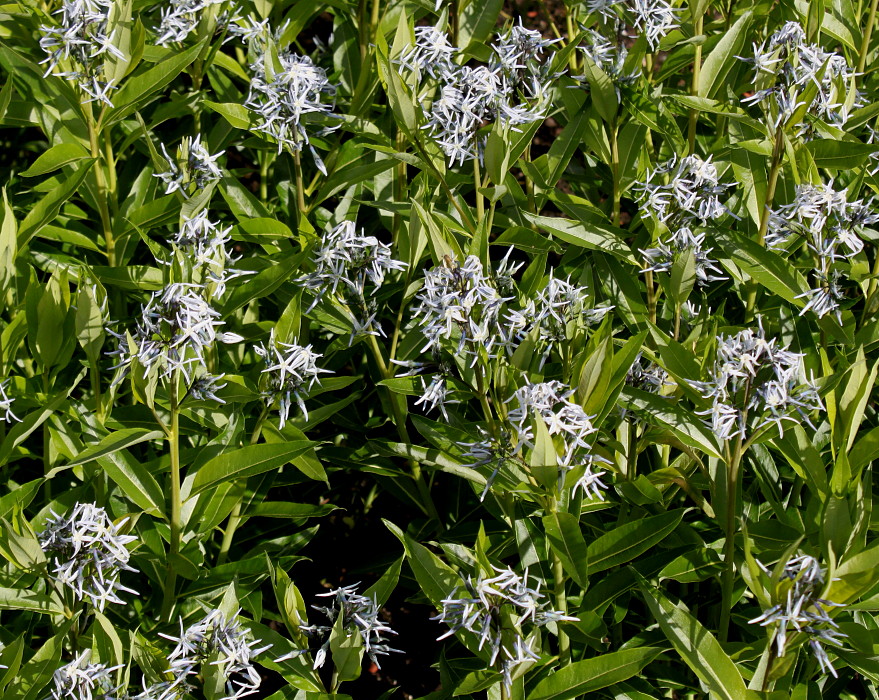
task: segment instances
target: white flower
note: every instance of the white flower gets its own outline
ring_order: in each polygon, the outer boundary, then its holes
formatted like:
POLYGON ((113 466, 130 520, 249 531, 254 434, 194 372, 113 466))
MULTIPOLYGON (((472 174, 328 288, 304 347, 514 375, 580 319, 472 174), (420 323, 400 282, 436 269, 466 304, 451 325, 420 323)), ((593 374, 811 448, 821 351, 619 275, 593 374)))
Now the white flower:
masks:
POLYGON ((420 82, 423 72, 433 78, 438 78, 446 76, 454 70, 454 59, 459 51, 449 41, 446 33, 433 26, 418 26, 414 28, 415 44, 400 54, 399 58, 395 61, 404 70, 412 71, 420 82))
POLYGON ((380 618, 380 608, 374 599, 356 593, 359 584, 353 584, 322 593, 317 596, 333 598, 331 605, 327 607, 311 606, 316 610, 320 611, 331 621, 328 626, 314 625, 299 627, 302 631, 311 636, 326 637, 325 641, 315 656, 314 669, 319 668, 324 664, 330 645, 329 636, 336 621, 341 615, 343 627, 348 635, 359 634, 363 642, 365 651, 372 662, 381 668, 377 656, 403 652, 388 646, 385 634, 398 634, 380 618))
MULTIPOLYGON (((293 153, 300 152, 307 144, 319 170, 326 175, 326 170, 323 163, 310 143, 308 122, 316 116, 332 117, 333 101, 336 89, 329 81, 325 70, 315 65, 310 57, 297 55, 288 50, 282 50, 276 55, 281 68, 272 74, 266 72, 267 57, 261 54, 250 66, 252 74, 249 93, 245 105, 257 115, 260 123, 253 130, 264 133, 277 142, 279 154, 286 148, 293 153)), ((339 125, 324 128, 320 133, 328 133, 339 125)))
MULTIPOLYGON (((809 86, 814 85, 817 89, 805 112, 829 124, 839 127, 845 124, 852 108, 862 105, 859 93, 849 96, 855 74, 842 55, 825 51, 818 45, 808 43, 803 28, 795 22, 788 22, 765 43, 753 46, 753 58, 742 58, 754 66, 756 85, 763 86, 742 102, 746 104, 759 104, 767 115, 773 128, 777 129, 790 120, 796 110, 805 103, 803 99, 809 86)), ((796 124, 799 136, 812 138, 813 128, 807 121, 796 124)))
POLYGON ((161 10, 161 24, 157 31, 159 35, 155 43, 160 46, 165 46, 169 44, 183 42, 190 33, 196 28, 205 12, 210 6, 222 4, 225 0, 165 0, 166 4, 161 10))
POLYGON ((220 223, 209 220, 207 210, 203 210, 191 218, 184 218, 181 227, 172 242, 175 248, 183 253, 183 261, 191 273, 189 277, 193 282, 210 286, 205 289, 206 296, 213 298, 221 297, 225 292, 227 283, 233 279, 253 273, 236 269, 231 266, 241 258, 233 257, 226 246, 230 240, 231 227, 222 228, 220 223))
POLYGON ((435 27, 419 27, 415 29, 416 40, 413 46, 402 53, 397 61, 404 70, 411 71, 419 83, 426 75, 439 81, 439 91, 429 110, 425 109, 426 122, 424 127, 453 164, 481 157, 482 143, 476 139, 478 129, 487 123, 498 121, 513 127, 544 118, 547 107, 547 96, 550 81, 554 76, 549 74, 550 62, 542 60, 543 51, 555 41, 543 40, 539 33, 520 25, 513 26, 497 38, 493 45, 493 56, 489 65, 459 66, 453 61, 459 50, 450 44, 445 34, 435 27))
MULTIPOLYGON (((840 631, 838 625, 830 616, 826 608, 844 606, 819 598, 825 584, 825 572, 816 559, 806 554, 792 558, 786 562, 772 591, 773 599, 780 601, 749 622, 763 626, 776 625, 773 641, 776 647, 776 654, 779 658, 785 656, 789 630, 806 633, 809 638, 809 645, 822 670, 836 677, 836 673, 822 645, 828 643, 842 647, 840 638, 848 636, 840 631)), ((760 563, 761 568, 769 575, 769 570, 760 563)))
POLYGON ((12 379, 7 379, 0 383, 0 411, 2 411, 2 415, 0 415, 0 419, 7 423, 14 421, 21 422, 21 420, 12 412, 11 407, 15 400, 13 397, 9 397, 6 391, 12 379))
POLYGON ((40 48, 49 56, 40 63, 49 63, 45 76, 51 74, 60 66, 64 70, 56 75, 78 82, 79 87, 88 97, 84 102, 101 101, 112 108, 108 95, 116 86, 103 77, 104 60, 109 56, 124 60, 124 53, 113 44, 107 33, 109 16, 114 4, 111 0, 63 0, 61 8, 54 13, 61 16, 59 26, 41 26, 40 48))
POLYGON ((805 238, 817 261, 813 274, 818 286, 800 295, 810 299, 799 315, 812 311, 820 318, 833 311, 841 321, 839 302, 844 298, 838 284, 842 274, 833 265, 839 261, 849 260, 862 251, 865 246, 861 238, 865 227, 879 222, 873 201, 858 200, 848 203, 846 191, 836 191, 831 183, 818 185, 804 184, 797 186, 794 201, 770 213, 766 245, 771 249, 785 251, 798 236, 805 238))
POLYGON ((124 697, 117 694, 121 688, 113 680, 114 672, 121 668, 121 665, 109 668, 104 664, 97 664, 89 663, 92 650, 86 649, 70 663, 56 670, 53 675, 53 682, 54 686, 51 693, 52 700, 113 700, 124 697))
POLYGON ((423 395, 414 402, 414 406, 423 405, 425 411, 430 411, 438 408, 444 418, 448 423, 449 419, 446 407, 449 404, 460 403, 457 401, 448 399, 450 391, 445 377, 442 373, 438 373, 433 376, 428 386, 422 377, 423 395))
POLYGON ((203 667, 207 664, 217 666, 225 684, 226 700, 233 700, 257 693, 261 684, 261 677, 254 664, 255 657, 269 649, 271 645, 260 647, 261 640, 247 638, 247 633, 238 622, 238 612, 228 618, 218 610, 213 610, 197 622, 185 628, 180 618, 180 636, 159 635, 170 640, 176 645, 167 658, 169 666, 168 671, 173 677, 172 681, 162 685, 159 700, 175 700, 189 688, 187 678, 203 672, 203 667))
POLYGON ((133 333, 121 334, 107 331, 119 340, 119 348, 112 353, 121 358, 116 367, 125 370, 116 381, 127 372, 135 361, 143 368, 145 377, 154 370, 162 380, 170 377, 178 369, 187 381, 191 381, 195 368, 205 366, 204 356, 206 349, 216 342, 231 343, 240 342, 241 337, 232 333, 218 333, 217 328, 224 325, 219 312, 212 308, 202 295, 203 286, 192 283, 172 283, 162 290, 154 292, 143 310, 133 333))
POLYGON ((589 290, 585 287, 571 284, 569 280, 562 280, 554 276, 555 271, 551 269, 546 286, 538 292, 535 299, 529 301, 523 310, 510 310, 506 315, 506 345, 509 351, 513 351, 515 344, 512 339, 520 341, 537 329, 538 339, 543 348, 541 367, 548 357, 552 349, 565 342, 572 327, 589 327, 601 322, 607 314, 613 310, 614 306, 589 306, 589 290))
POLYGON ((211 400, 224 405, 226 402, 217 396, 215 392, 225 387, 226 383, 221 381, 224 375, 216 376, 206 373, 196 379, 189 388, 189 394, 193 399, 202 401, 211 400))
POLYGON ((543 421, 550 436, 559 435, 564 448, 562 454, 558 456, 558 489, 562 489, 567 472, 580 468, 584 472, 575 485, 574 490, 583 489, 589 498, 604 498, 599 489, 607 488, 599 478, 605 473, 592 471, 594 464, 605 460, 592 453, 592 442, 587 438, 598 430, 581 406, 568 400, 575 392, 557 380, 548 382, 528 384, 520 388, 506 401, 515 405, 507 413, 507 420, 514 428, 516 435, 515 453, 519 454, 525 448, 534 448, 534 435, 531 423, 533 415, 543 421))
POLYGON ((369 281, 377 290, 383 283, 386 275, 392 272, 406 269, 407 264, 394 259, 389 245, 381 242, 378 238, 358 233, 354 222, 344 221, 325 234, 313 254, 315 271, 296 280, 315 295, 309 311, 317 305, 325 293, 329 292, 335 295, 340 286, 354 297, 356 304, 366 304, 366 286, 369 281))
POLYGON ((119 529, 128 519, 124 519, 117 525, 110 520, 105 510, 94 504, 78 503, 66 518, 52 512, 52 517, 47 520, 45 530, 39 534, 39 542, 44 552, 53 559, 53 577, 58 584, 71 589, 79 601, 88 598, 94 607, 102 611, 107 603, 125 604, 117 593, 126 592, 137 595, 136 591, 122 585, 118 579, 122 571, 137 571, 128 564, 130 557, 126 545, 137 540, 135 536, 120 534, 119 529))
POLYGON ((220 180, 222 176, 222 171, 215 161, 224 154, 221 152, 211 155, 201 142, 201 136, 197 134, 194 138, 188 137, 184 138, 177 150, 175 159, 169 156, 164 144, 160 144, 162 151, 168 164, 169 170, 163 173, 155 173, 154 177, 161 179, 166 185, 166 195, 179 190, 183 196, 188 198, 189 185, 194 183, 196 190, 201 190, 211 183, 220 180))
POLYGON ((525 633, 525 624, 539 628, 551 622, 564 621, 577 621, 577 618, 546 608, 547 602, 538 582, 535 587, 529 587, 527 570, 524 576, 518 575, 510 568, 493 568, 497 575, 487 578, 480 574, 475 582, 469 577, 443 601, 441 613, 432 619, 445 623, 451 628, 437 639, 444 639, 463 629, 478 635, 480 649, 487 646, 491 653, 490 663, 493 667, 498 661, 505 685, 509 686, 512 681, 512 674, 518 664, 540 658, 531 643, 531 635, 525 633), (505 623, 504 609, 510 611, 511 625, 505 623))
POLYGON ((477 256, 468 256, 462 266, 450 258, 445 258, 443 264, 425 272, 423 288, 417 295, 419 303, 413 315, 421 318, 422 331, 427 341, 421 352, 432 349, 439 351, 444 341, 457 340, 457 352, 472 355, 474 365, 483 350, 488 358, 497 356, 497 346, 504 344, 504 333, 498 321, 502 303, 510 299, 503 298, 487 276, 477 256))
POLYGON ((791 413, 796 412, 802 420, 811 425, 807 412, 824 408, 816 389, 811 383, 802 379, 801 355, 779 347, 775 339, 767 340, 761 323, 756 331, 747 328, 733 336, 719 336, 715 364, 709 382, 688 382, 714 404, 700 415, 710 415, 712 431, 723 441, 737 436, 745 440, 750 433, 774 422, 783 434, 783 420, 796 421, 791 413))
POLYGON ((651 50, 655 51, 659 46, 659 41, 679 26, 678 17, 678 11, 664 0, 630 0, 630 6, 635 18, 635 25, 646 38, 651 50))
POLYGON ((261 371, 265 378, 266 386, 262 394, 268 405, 273 404, 275 400, 279 400, 280 410, 280 427, 288 420, 292 402, 296 402, 306 420, 308 416, 304 401, 305 396, 319 380, 319 374, 331 371, 317 367, 316 362, 321 355, 313 352, 311 345, 305 347, 294 344, 276 342, 273 328, 266 346, 260 345, 255 348, 256 353, 264 358, 267 367, 261 371))
POLYGON ((719 199, 736 183, 720 183, 716 166, 709 160, 702 160, 699 156, 691 155, 681 159, 673 158, 649 172, 645 182, 635 184, 635 189, 639 191, 641 200, 650 215, 674 229, 676 224, 687 223, 693 225, 719 219, 730 212, 719 199), (668 183, 654 182, 666 178, 668 183))

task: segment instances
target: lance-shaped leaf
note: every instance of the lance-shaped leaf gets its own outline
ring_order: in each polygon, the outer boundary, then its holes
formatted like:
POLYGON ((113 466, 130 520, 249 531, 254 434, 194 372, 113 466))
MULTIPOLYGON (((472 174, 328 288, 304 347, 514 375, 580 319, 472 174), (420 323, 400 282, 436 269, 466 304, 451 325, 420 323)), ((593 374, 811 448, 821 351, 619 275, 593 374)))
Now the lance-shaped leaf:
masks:
POLYGON ((675 605, 659 590, 651 587, 641 576, 636 574, 643 597, 648 607, 672 645, 684 661, 708 689, 711 697, 720 700, 747 700, 748 692, 741 674, 735 664, 726 653, 712 634, 694 617, 681 607, 675 605))
POLYGON ((191 496, 223 483, 256 475, 278 469, 317 444, 307 439, 289 442, 251 445, 219 455, 203 465, 196 474, 192 485, 191 496))

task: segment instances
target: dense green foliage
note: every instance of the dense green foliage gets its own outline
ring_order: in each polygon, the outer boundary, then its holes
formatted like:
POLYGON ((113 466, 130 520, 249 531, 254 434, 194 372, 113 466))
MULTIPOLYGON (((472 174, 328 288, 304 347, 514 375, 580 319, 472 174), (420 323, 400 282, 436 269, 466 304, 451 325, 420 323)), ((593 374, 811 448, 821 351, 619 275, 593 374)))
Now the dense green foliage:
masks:
POLYGON ((878 1, 593 0, 516 6, 497 0, 167 0, 26 0, 0 5, 0 222, 0 695, 5 699, 169 700, 253 697, 306 700, 417 696, 392 676, 366 686, 360 675, 403 656, 417 665, 424 699, 558 700, 573 698, 879 698, 879 543, 872 511, 872 465, 879 452, 875 391, 879 346, 879 179, 874 24, 878 1), (337 521, 376 539, 371 552, 327 551, 322 529, 337 521), (416 638, 394 628, 404 614, 418 619, 416 638), (366 578, 338 577, 355 555, 366 578))

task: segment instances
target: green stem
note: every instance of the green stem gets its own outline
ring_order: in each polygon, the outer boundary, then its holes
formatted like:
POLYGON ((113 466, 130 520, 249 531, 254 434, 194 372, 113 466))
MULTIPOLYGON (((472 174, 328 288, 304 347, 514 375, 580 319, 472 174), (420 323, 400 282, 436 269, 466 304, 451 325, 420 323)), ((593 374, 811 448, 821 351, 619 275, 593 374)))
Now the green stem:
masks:
POLYGON ((874 299, 879 281, 879 251, 875 251, 875 257, 870 281, 868 287, 863 310, 861 316, 861 325, 869 314, 873 312, 874 303, 874 299))
MULTIPOLYGON (((551 557, 554 582, 554 593, 556 610, 567 616, 568 608, 567 599, 565 586, 566 578, 561 560, 554 550, 551 550, 551 557)), ((559 625, 558 632, 559 655, 562 668, 570 662, 571 658, 570 641, 568 636, 559 625)), ((550 506, 553 511, 557 511, 557 500, 552 498, 550 506)))
POLYGON ((612 223, 615 227, 620 225, 621 203, 621 185, 620 164, 618 142, 618 123, 615 118, 611 130, 611 166, 613 182, 613 194, 612 223))
POLYGON ((443 190, 461 218, 462 223, 467 227, 470 234, 475 236, 476 230, 469 214, 466 214, 457 201, 451 189, 448 185, 443 175, 434 164, 422 146, 419 139, 417 137, 413 142, 423 161, 429 168, 437 178, 443 190))
MULTIPOLYGON (((761 247, 765 246, 765 241, 771 210, 775 195, 784 152, 784 135, 783 128, 780 124, 776 132, 767 185, 757 242, 761 247)), ((753 280, 748 283, 745 320, 747 324, 754 319, 754 311, 756 303, 757 283, 753 280)))
MULTIPOLYGON (((534 182, 526 172, 525 177, 526 193, 529 212, 536 215, 538 213, 536 205, 534 182)), ((526 148, 523 154, 523 157, 526 162, 532 162, 531 151, 531 145, 529 144, 526 148)))
MULTIPOLYGON (((260 193, 260 199, 263 204, 267 204, 268 198, 268 181, 269 157, 267 153, 262 153, 260 157, 260 183, 259 187, 260 193)), ((297 192, 298 190, 298 183, 297 185, 297 192)))
MULTIPOLYGON (((405 162, 401 161, 395 166, 394 187, 394 201, 401 204, 405 198, 407 178, 407 167, 405 162)), ((403 223, 403 216, 399 211, 395 211, 393 215, 393 239, 395 244, 399 245, 401 227, 403 223)), ((406 150, 406 136, 398 127, 395 139, 396 150, 403 154, 406 150)))
POLYGON ((98 366, 97 362, 90 362, 90 377, 95 403, 95 414, 99 423, 103 425, 104 420, 100 374, 100 370, 98 366))
MULTIPOLYGON (((574 20, 572 8, 568 7, 566 14, 566 19, 567 39, 568 43, 573 42, 577 35, 575 31, 574 20)), ((569 65, 572 72, 571 75, 576 74, 578 67, 578 59, 576 50, 573 50, 569 55, 569 65)))
POLYGON ((645 282, 647 294, 647 300, 648 316, 651 323, 656 323, 657 313, 657 301, 653 274, 652 270, 645 271, 645 282))
MULTIPOLYGON (((418 462, 410 458, 409 463, 411 476, 417 487, 422 501, 422 508, 430 518, 439 521, 439 516, 418 462)), ((403 412, 398 401, 400 397, 388 390, 388 397, 392 412, 394 421, 400 440, 407 445, 411 444, 403 412)), ((367 341, 382 378, 387 379, 393 377, 393 373, 389 370, 375 336, 369 334, 367 341)))
POLYGON ((473 158, 474 184, 474 188, 477 216, 477 221, 481 222, 485 215, 485 206, 483 197, 480 191, 482 184, 481 172, 478 158, 473 158))
MULTIPOLYGON (((51 457, 50 453, 51 443, 51 435, 49 429, 49 420, 43 423, 43 466, 44 474, 48 474, 51 469, 51 457)), ((48 403, 49 399, 49 369, 44 369, 42 375, 43 393, 45 402, 48 403)), ((44 483, 44 494, 47 502, 51 501, 51 480, 47 478, 44 483)))
MULTIPOLYGON (((242 520, 241 516, 243 496, 243 493, 236 503, 228 519, 217 560, 217 567, 223 564, 227 561, 229 551, 236 531, 242 520)), ((268 416, 269 411, 268 406, 264 406, 253 430, 248 444, 252 445, 256 444, 261 436, 262 428, 268 416)))
MULTIPOLYGON (((691 87, 691 95, 698 96, 702 58, 702 44, 696 44, 695 49, 691 87)), ((695 144, 696 130, 699 112, 695 109, 690 109, 689 114, 688 145, 688 153, 691 155, 695 153, 695 144)), ((700 36, 703 31, 703 16, 701 16, 694 23, 694 36, 700 36)))
POLYGON ((179 377, 176 371, 172 376, 169 388, 171 421, 168 433, 170 456, 170 499, 171 503, 169 555, 168 559, 161 618, 169 622, 175 601, 176 567, 175 560, 181 549, 182 515, 179 438, 179 409, 177 393, 179 377))
POLYGON ((864 72, 871 39, 874 26, 877 9, 877 5, 879 5, 879 0, 872 0, 870 6, 867 24, 864 33, 859 55, 858 67, 856 72, 860 76, 864 72))
MULTIPOLYGON (((91 155, 95 160, 92 169, 94 174, 97 192, 96 201, 105 243, 108 265, 112 267, 116 266, 115 244, 108 202, 108 194, 109 190, 104 171, 104 165, 101 161, 102 156, 100 147, 98 130, 91 107, 88 107, 84 110, 88 127, 91 155)), ((115 172, 113 177, 115 181, 115 172)))
POLYGON ((721 642, 727 641, 731 614, 733 588, 735 573, 735 565, 734 561, 735 549, 738 474, 743 452, 743 440, 740 435, 737 440, 727 467, 725 527, 724 558, 724 569, 722 575, 722 592, 721 613, 718 636, 721 642))
POLYGON ((301 228, 301 224, 306 215, 306 211, 301 160, 301 156, 299 151, 294 151, 293 157, 294 159, 295 186, 297 198, 297 223, 301 228))

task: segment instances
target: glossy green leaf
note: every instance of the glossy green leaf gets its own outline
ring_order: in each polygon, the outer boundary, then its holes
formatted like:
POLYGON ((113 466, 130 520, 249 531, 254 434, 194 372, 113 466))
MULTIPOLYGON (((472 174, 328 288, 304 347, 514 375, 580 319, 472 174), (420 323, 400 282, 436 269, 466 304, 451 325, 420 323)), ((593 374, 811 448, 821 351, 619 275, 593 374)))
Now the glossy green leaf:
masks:
POLYGON ((307 440, 298 440, 293 442, 251 445, 224 453, 210 460, 197 470, 192 486, 191 496, 221 484, 278 469, 317 444, 307 440))
POLYGON ((654 647, 638 647, 601 654, 595 657, 571 663, 560 668, 537 684, 528 695, 528 700, 570 700, 624 681, 640 673, 663 649, 654 647))
POLYGON ((587 548, 590 574, 594 574, 627 562, 643 554, 664 540, 680 523, 685 511, 677 510, 637 520, 619 526, 593 541, 587 548))

